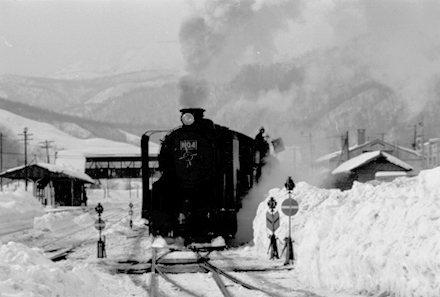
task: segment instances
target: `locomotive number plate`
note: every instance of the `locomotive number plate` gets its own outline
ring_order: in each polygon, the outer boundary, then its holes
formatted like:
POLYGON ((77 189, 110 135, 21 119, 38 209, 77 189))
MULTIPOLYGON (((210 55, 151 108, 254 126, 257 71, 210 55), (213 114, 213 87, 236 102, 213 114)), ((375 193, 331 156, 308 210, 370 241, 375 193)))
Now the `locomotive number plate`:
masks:
POLYGON ((197 141, 195 140, 184 140, 180 141, 180 150, 186 151, 191 150, 197 150, 197 141))

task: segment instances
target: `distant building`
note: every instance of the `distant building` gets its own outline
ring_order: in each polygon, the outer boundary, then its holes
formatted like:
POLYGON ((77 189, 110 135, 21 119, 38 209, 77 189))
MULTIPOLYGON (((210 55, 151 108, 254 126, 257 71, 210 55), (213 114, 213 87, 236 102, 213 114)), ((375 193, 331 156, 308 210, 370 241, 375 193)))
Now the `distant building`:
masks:
POLYGON ((399 159, 383 151, 372 151, 370 152, 366 152, 343 163, 333 170, 332 173, 335 177, 335 185, 336 187, 344 190, 352 187, 354 181, 361 182, 366 182, 377 179, 378 180, 390 180, 399 176, 406 176, 408 172, 412 171, 413 167, 399 159))
POLYGON ((12 168, 0 173, 0 177, 5 178, 19 180, 28 180, 32 182, 34 196, 44 205, 76 206, 87 205, 87 198, 84 185, 96 183, 91 177, 84 173, 75 170, 67 169, 61 166, 45 163, 38 163, 12 168))
POLYGON ((349 147, 347 142, 343 142, 341 150, 328 154, 317 159, 315 163, 318 168, 324 168, 330 172, 346 161, 361 155, 367 152, 379 151, 384 152, 402 161, 412 167, 412 170, 407 175, 417 175, 422 169, 422 155, 418 152, 412 149, 404 147, 378 139, 367 141, 365 141, 365 129, 358 129, 358 142, 356 145, 349 147))
POLYGON ((430 168, 434 168, 440 166, 440 138, 433 138, 424 144, 425 148, 424 152, 425 154, 425 168, 429 169, 430 168))

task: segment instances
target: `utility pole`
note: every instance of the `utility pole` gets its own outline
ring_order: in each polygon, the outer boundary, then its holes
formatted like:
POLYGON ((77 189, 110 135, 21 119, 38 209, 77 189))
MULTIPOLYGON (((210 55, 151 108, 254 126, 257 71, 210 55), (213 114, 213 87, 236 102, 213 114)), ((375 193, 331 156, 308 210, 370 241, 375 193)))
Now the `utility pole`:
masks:
POLYGON ((49 148, 52 148, 52 146, 50 146, 50 143, 52 143, 55 141, 50 141, 46 140, 45 142, 40 142, 40 144, 42 144, 41 148, 46 149, 47 159, 47 163, 50 164, 50 161, 49 148))
POLYGON ((313 142, 312 135, 310 132, 308 136, 303 135, 303 132, 301 132, 301 136, 303 137, 307 137, 309 138, 309 142, 310 158, 310 167, 312 171, 314 167, 314 165, 313 167, 314 157, 314 147, 313 142))
POLYGON ((20 136, 23 135, 24 137, 24 166, 25 189, 27 192, 28 180, 27 161, 27 141, 29 140, 28 136, 33 134, 28 134, 28 129, 26 126, 23 130, 23 134, 19 134, 20 136))
POLYGON ((415 123, 414 128, 414 134, 413 141, 412 145, 414 150, 417 150, 417 126, 415 123))
MULTIPOLYGON (((0 133, 0 172, 4 171, 3 170, 3 139, 3 133, 0 133)), ((3 186, 2 177, 0 177, 0 191, 3 191, 3 186)))
POLYGON ((422 170, 426 169, 425 168, 425 152, 424 135, 424 120, 422 117, 422 122, 418 124, 421 125, 421 142, 422 158, 422 170))

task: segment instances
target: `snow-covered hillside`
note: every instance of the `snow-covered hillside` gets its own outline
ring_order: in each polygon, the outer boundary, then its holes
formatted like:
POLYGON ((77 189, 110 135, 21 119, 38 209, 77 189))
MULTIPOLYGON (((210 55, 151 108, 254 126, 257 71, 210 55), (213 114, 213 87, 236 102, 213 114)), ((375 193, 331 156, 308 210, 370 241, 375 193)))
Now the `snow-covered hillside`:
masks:
MULTIPOLYGON (((17 139, 23 142, 24 138, 24 127, 28 128, 27 134, 28 138, 28 154, 32 155, 34 151, 40 150, 42 145, 47 141, 50 143, 49 154, 51 161, 55 160, 55 153, 62 155, 66 151, 70 152, 66 154, 82 155, 89 152, 95 154, 134 154, 140 155, 140 147, 126 143, 118 142, 100 138, 84 139, 77 138, 67 133, 62 131, 50 124, 34 121, 0 109, 0 119, 1 125, 11 132, 17 139)), ((140 137, 124 132, 128 139, 135 140, 140 137)), ((157 146, 153 142, 150 146, 152 151, 157 150, 157 146)), ((38 161, 47 161, 45 159, 38 161)))
MULTIPOLYGON (((132 147, 134 146, 103 139, 98 140, 94 139, 80 139, 72 136, 49 124, 36 121, 25 118, 4 110, 0 109, 0 121, 4 127, 8 128, 18 139, 22 139, 24 137, 19 135, 23 133, 24 127, 28 128, 29 143, 30 147, 38 145, 38 143, 46 141, 54 141, 53 145, 58 150, 84 148, 90 146, 102 145, 104 147, 114 146, 121 147, 127 145, 127 147, 132 147)), ((137 136, 131 135, 132 139, 137 136)))

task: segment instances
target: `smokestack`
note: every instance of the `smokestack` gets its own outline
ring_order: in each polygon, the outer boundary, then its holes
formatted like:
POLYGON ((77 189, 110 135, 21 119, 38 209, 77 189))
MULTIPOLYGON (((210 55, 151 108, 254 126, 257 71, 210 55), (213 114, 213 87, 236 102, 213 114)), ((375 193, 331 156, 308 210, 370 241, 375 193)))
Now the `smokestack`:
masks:
POLYGON ((205 109, 201 108, 182 108, 184 109, 180 109, 182 116, 187 113, 189 113, 193 115, 195 120, 198 120, 203 119, 204 115, 204 113, 205 109))
POLYGON ((358 145, 361 145, 365 143, 365 129, 358 129, 358 136, 357 134, 358 145))

